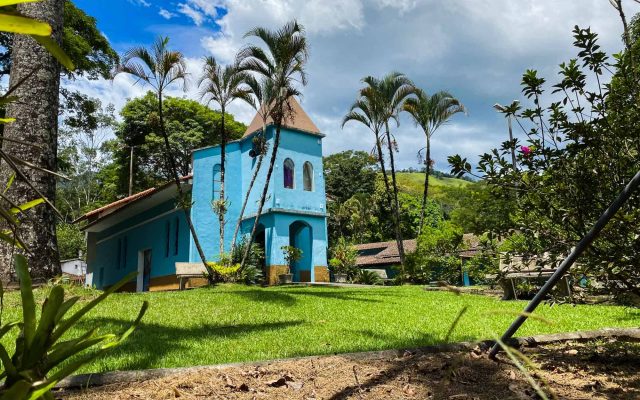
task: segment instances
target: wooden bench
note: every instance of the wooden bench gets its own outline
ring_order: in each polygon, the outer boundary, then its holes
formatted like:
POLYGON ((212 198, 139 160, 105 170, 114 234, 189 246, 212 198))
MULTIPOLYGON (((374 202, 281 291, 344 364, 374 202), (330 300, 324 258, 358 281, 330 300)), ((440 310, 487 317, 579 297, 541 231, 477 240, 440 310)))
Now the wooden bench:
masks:
MULTIPOLYGON (((556 270, 542 269, 540 270, 526 270, 508 273, 503 276, 500 283, 504 293, 504 299, 508 300, 513 299, 517 300, 516 280, 533 280, 540 279, 545 281, 552 276, 555 271, 556 270)), ((566 274, 556 286, 556 288, 561 296, 571 296, 571 288, 569 279, 566 274)))
POLYGON ((175 262, 176 276, 179 281, 179 290, 183 290, 185 287, 185 280, 191 278, 201 278, 205 277, 207 273, 206 269, 202 263, 195 263, 175 262))
MULTIPOLYGON (((504 293, 503 299, 508 300, 513 299, 517 299, 516 280, 538 280, 545 281, 554 274, 555 269, 541 268, 536 265, 537 257, 533 257, 526 259, 520 256, 512 256, 508 263, 505 257, 500 257, 500 264, 499 268, 501 272, 499 282, 498 282, 502 288, 504 293)), ((569 278, 566 274, 556 288, 561 296, 571 296, 571 287, 569 278)), ((548 254, 543 254, 541 258, 548 259, 548 254)), ((494 279, 499 276, 493 275, 494 279)))

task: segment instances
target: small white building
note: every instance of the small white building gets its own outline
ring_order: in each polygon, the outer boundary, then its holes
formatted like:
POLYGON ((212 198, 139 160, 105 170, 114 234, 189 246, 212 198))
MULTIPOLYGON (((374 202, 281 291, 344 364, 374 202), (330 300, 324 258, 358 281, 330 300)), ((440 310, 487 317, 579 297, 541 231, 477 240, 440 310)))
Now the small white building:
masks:
POLYGON ((87 265, 84 259, 78 258, 73 258, 75 259, 62 260, 61 263, 62 274, 69 275, 75 277, 80 277, 84 278, 86 274, 87 269, 87 265))

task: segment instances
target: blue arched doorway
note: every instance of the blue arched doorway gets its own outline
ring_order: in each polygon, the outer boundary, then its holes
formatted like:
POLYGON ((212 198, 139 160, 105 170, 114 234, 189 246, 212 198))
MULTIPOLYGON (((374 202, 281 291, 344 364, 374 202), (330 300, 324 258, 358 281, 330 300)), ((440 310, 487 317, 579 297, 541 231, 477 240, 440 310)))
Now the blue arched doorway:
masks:
POLYGON ((303 221, 294 221, 289 227, 289 245, 297 248, 302 251, 302 258, 292 266, 291 271, 293 275, 293 281, 300 282, 310 282, 312 278, 313 250, 312 244, 313 244, 312 230, 310 225, 303 221))

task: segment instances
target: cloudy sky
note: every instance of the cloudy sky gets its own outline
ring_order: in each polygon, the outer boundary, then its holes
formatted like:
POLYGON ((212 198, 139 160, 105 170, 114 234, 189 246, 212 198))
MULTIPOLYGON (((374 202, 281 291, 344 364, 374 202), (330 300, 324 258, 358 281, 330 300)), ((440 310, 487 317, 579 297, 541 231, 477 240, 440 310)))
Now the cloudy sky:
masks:
MULTIPOLYGON (((609 53, 621 50, 621 26, 617 13, 606 0, 237 0, 76 0, 76 4, 98 20, 98 25, 117 51, 122 52, 134 45, 149 45, 157 35, 169 35, 172 47, 185 53, 193 82, 200 72, 202 56, 213 55, 222 62, 229 62, 244 43, 243 34, 254 26, 277 28, 294 17, 306 27, 310 46, 309 83, 303 90, 302 106, 326 135, 324 143, 325 154, 351 149, 372 150, 373 139, 369 132, 353 123, 341 128, 341 120, 355 98, 362 77, 369 75, 380 76, 391 71, 402 71, 426 91, 448 90, 461 100, 469 110, 468 116, 457 115, 433 137, 433 156, 438 170, 449 170, 445 157, 457 153, 476 161, 477 155, 497 146, 507 135, 505 120, 491 108, 497 102, 505 104, 521 98, 519 84, 522 73, 529 68, 537 69, 543 77, 554 83, 558 64, 575 56, 571 33, 574 26, 589 27, 599 33, 602 47, 609 53)), ((123 75, 113 82, 77 80, 68 84, 121 108, 126 99, 138 96, 147 91, 123 75)), ((405 116, 396 132, 400 152, 398 161, 403 168, 418 167, 416 153, 423 145, 424 137, 405 116)), ((253 115, 249 107, 238 103, 232 110, 238 120, 248 123, 253 115)), ((631 1, 625 1, 628 17, 640 11, 640 6, 631 1)), ((186 94, 176 89, 171 94, 197 98, 197 89, 192 85, 186 94)))

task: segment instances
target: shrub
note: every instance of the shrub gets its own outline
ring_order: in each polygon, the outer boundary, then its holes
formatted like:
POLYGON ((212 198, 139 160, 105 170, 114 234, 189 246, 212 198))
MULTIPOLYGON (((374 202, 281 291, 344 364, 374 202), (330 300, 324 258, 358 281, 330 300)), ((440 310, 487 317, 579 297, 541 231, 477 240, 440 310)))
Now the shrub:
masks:
POLYGON ((337 274, 347 274, 349 278, 353 279, 359 270, 356 268, 357 252, 356 248, 348 242, 344 237, 340 237, 331 252, 332 257, 329 261, 329 266, 332 273, 337 274))
POLYGON ((401 277, 403 280, 415 283, 428 283, 432 281, 443 281, 453 284, 460 283, 461 277, 461 261, 458 255, 458 251, 462 242, 463 234, 460 228, 447 221, 441 223, 436 227, 432 227, 426 226, 418 239, 416 251, 407 255, 405 270, 406 277, 401 277))
MULTIPOLYGON (((63 286, 54 284, 43 304, 39 320, 36 317, 36 306, 32 289, 32 284, 25 257, 21 255, 15 255, 15 268, 19 280, 23 313, 21 322, 3 323, 0 327, 0 338, 16 327, 20 330, 12 357, 0 343, 0 358, 2 365, 0 376, 4 381, 0 394, 1 399, 54 399, 50 390, 62 379, 74 372, 83 365, 124 341, 139 324, 147 309, 148 302, 143 302, 140 312, 131 326, 119 335, 111 334, 98 335, 96 327, 75 338, 61 338, 87 313, 112 293, 134 278, 137 273, 131 273, 70 316, 66 315, 80 298, 76 296, 66 299, 63 286), (86 354, 85 350, 98 347, 96 351, 86 354)), ((0 283, 0 298, 4 296, 0 283)))
POLYGON ((356 283, 370 285, 379 285, 383 283, 383 282, 379 275, 373 271, 368 270, 364 269, 360 269, 355 276, 354 281, 356 283))

